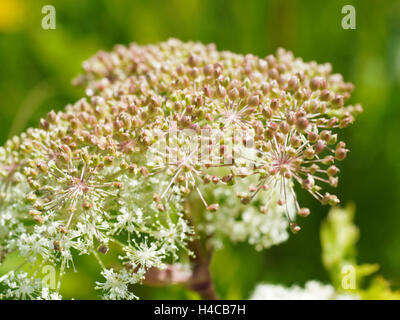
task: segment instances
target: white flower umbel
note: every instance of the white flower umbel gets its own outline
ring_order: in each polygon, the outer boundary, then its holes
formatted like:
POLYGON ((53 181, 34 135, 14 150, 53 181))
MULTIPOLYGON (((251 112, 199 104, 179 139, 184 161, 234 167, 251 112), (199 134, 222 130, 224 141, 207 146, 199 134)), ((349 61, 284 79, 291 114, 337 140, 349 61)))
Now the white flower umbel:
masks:
POLYGON ((250 204, 244 204, 240 201, 245 199, 248 186, 258 181, 251 177, 249 177, 241 181, 237 182, 232 188, 216 187, 205 190, 206 195, 209 191, 214 202, 219 203, 220 207, 218 214, 211 212, 207 212, 204 216, 205 220, 199 227, 209 235, 213 235, 213 240, 217 245, 221 244, 223 239, 227 238, 234 242, 247 242, 252 245, 258 250, 261 250, 283 242, 287 240, 289 236, 287 229, 289 224, 286 214, 288 208, 294 213, 294 199, 289 197, 287 203, 279 205, 279 188, 268 190, 255 196, 250 204))
POLYGON ((339 294, 335 291, 334 287, 330 285, 326 285, 312 279, 305 284, 304 288, 294 285, 288 288, 280 285, 262 284, 257 285, 253 293, 250 298, 250 300, 357 300, 361 298, 357 295, 351 294, 339 294))
POLYGON ((96 290, 97 289, 104 291, 104 298, 108 300, 117 300, 121 299, 132 300, 137 298, 133 293, 129 291, 128 285, 137 283, 138 281, 137 277, 133 277, 130 273, 125 270, 119 271, 121 272, 116 272, 112 269, 104 269, 101 273, 105 279, 104 283, 97 282, 96 290))
POLYGON ((22 271, 12 271, 0 278, 0 287, 7 287, 0 295, 0 299, 18 299, 27 300, 25 299, 34 300, 61 300, 62 298, 59 294, 45 287, 42 287, 42 283, 40 278, 31 276, 27 273, 22 271))

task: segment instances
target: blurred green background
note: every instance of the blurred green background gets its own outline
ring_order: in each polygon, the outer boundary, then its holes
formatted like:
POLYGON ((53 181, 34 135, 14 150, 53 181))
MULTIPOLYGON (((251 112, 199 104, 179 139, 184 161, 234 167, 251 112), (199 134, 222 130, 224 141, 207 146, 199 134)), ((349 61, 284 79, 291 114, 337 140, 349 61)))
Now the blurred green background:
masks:
MULTIPOLYGON (((334 72, 342 73, 346 81, 352 82, 357 86, 351 102, 361 102, 365 110, 353 126, 341 133, 351 150, 347 160, 341 163, 341 180, 337 193, 343 204, 353 202, 356 206, 355 222, 360 227, 361 237, 357 245, 359 262, 379 263, 380 273, 388 279, 394 288, 400 288, 400 57, 400 1, 364 0, 353 1, 267 0, 252 1, 184 0, 143 1, 121 0, 108 1, 104 0, 0 0, 0 144, 4 144, 7 138, 37 124, 40 117, 52 109, 59 110, 83 96, 83 90, 73 88, 70 82, 80 71, 81 63, 100 49, 109 50, 117 43, 128 44, 133 41, 142 44, 159 42, 174 37, 184 40, 198 40, 206 43, 215 42, 218 48, 244 54, 251 53, 264 57, 282 47, 291 50, 306 61, 331 62, 334 72), (350 3, 356 8, 356 30, 344 30, 341 26, 342 6, 350 3), (53 4, 56 9, 56 30, 42 30, 42 5, 53 4)), ((329 208, 317 204, 310 196, 300 191, 305 206, 309 206, 313 213, 308 219, 301 221, 302 231, 285 243, 260 253, 250 249, 245 245, 227 245, 226 249, 217 253, 213 263, 213 271, 219 291, 227 298, 246 297, 257 282, 264 281, 289 285, 296 283, 301 285, 312 278, 329 283, 329 275, 322 266, 319 227, 329 208)), ((85 265, 84 272, 72 274, 66 292, 79 291, 77 298, 97 298, 90 286, 90 281, 98 278, 89 258, 82 258, 78 264, 85 265)), ((190 294, 177 288, 162 289, 138 288, 135 292, 143 298, 191 298, 190 294)))

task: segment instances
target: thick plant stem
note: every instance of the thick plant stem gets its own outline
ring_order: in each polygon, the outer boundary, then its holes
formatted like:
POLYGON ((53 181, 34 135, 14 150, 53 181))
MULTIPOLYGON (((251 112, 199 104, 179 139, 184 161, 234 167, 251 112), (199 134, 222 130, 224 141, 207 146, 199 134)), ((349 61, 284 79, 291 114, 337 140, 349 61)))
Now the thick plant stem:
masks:
MULTIPOLYGON (((198 293, 203 300, 214 300, 218 299, 212 279, 210 269, 210 265, 213 251, 212 248, 207 248, 202 243, 197 232, 194 240, 190 243, 189 247, 193 254, 191 257, 190 262, 191 267, 189 270, 184 268, 180 265, 168 265, 167 268, 162 270, 154 268, 149 269, 144 280, 144 284, 155 286, 164 286, 174 284, 181 284, 198 293)), ((195 227, 190 214, 190 206, 187 200, 186 207, 186 217, 191 224, 194 229, 195 227)))
POLYGON ((153 286, 164 286, 174 284, 181 284, 198 293, 202 299, 209 300, 214 300, 218 299, 211 276, 210 269, 211 253, 207 256, 202 255, 198 251, 192 260, 191 269, 186 269, 179 265, 168 265, 166 269, 161 270, 156 268, 152 268, 148 270, 144 283, 145 284, 153 286))
POLYGON ((196 265, 194 271, 193 270, 192 282, 189 286, 190 289, 198 293, 202 299, 209 300, 214 300, 219 299, 215 291, 214 285, 212 279, 209 266, 209 262, 204 264, 200 264, 196 265))
POLYGON ((189 286, 190 289, 197 292, 202 299, 209 300, 214 300, 218 299, 211 276, 210 267, 213 251, 213 249, 207 247, 207 242, 204 246, 201 241, 192 218, 190 202, 186 201, 185 207, 185 211, 186 217, 196 232, 196 237, 193 242, 191 242, 189 246, 192 251, 194 255, 191 259, 192 268, 193 268, 192 282, 189 286))

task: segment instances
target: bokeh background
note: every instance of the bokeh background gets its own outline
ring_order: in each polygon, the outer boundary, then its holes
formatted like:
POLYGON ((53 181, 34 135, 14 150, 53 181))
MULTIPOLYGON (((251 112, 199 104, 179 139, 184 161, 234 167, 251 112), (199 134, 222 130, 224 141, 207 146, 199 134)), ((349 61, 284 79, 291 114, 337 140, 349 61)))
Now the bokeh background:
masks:
MULTIPOLYGON (((395 289, 400 286, 400 1, 381 0, 335 1, 293 0, 228 0, 224 1, 216 0, 114 0, 0 0, 0 144, 30 126, 36 126, 40 117, 52 109, 59 110, 83 96, 83 91, 72 86, 70 82, 80 71, 82 62, 100 49, 109 50, 117 43, 126 44, 133 42, 144 44, 162 41, 170 37, 216 43, 218 48, 244 54, 251 53, 264 57, 282 47, 291 50, 306 61, 331 62, 334 72, 342 73, 345 79, 357 86, 351 101, 363 103, 364 111, 355 124, 341 133, 351 150, 346 160, 341 163, 341 180, 337 193, 343 204, 353 202, 356 207, 355 223, 360 227, 361 236, 357 246, 359 263, 379 263, 381 273, 395 289), (356 8, 356 30, 344 30, 341 26, 342 6, 350 3, 356 8), (42 6, 52 4, 56 9, 56 30, 42 30, 42 6)), ((293 236, 285 243, 262 252, 257 252, 245 245, 227 245, 225 249, 217 253, 213 262, 213 272, 218 290, 227 298, 245 298, 257 282, 264 281, 289 285, 296 283, 301 285, 312 278, 329 283, 329 275, 321 263, 320 225, 328 210, 302 192, 302 201, 312 209, 313 214, 302 222, 302 232, 293 236)), ((83 258, 78 262, 85 270, 71 275, 65 293, 76 291, 75 298, 97 298, 90 282, 97 279, 90 259, 83 258)), ((177 287, 156 289, 137 288, 136 292, 143 298, 191 298, 189 293, 177 287)))

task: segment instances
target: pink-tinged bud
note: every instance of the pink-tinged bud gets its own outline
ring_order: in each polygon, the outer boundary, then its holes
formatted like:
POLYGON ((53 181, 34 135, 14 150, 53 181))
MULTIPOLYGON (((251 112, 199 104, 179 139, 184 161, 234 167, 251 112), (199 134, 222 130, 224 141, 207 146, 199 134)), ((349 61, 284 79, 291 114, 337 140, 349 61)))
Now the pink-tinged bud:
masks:
POLYGON ((313 188, 314 186, 314 181, 312 177, 308 177, 308 178, 302 180, 302 184, 303 188, 308 189, 306 190, 313 188))
POLYGON ((37 223, 39 224, 43 224, 44 220, 41 216, 33 216, 33 220, 37 223))
POLYGON ((276 167, 272 167, 268 169, 268 171, 269 175, 273 176, 277 174, 278 173, 278 169, 276 167))
POLYGON ((192 68, 190 68, 188 72, 188 73, 190 77, 190 78, 195 79, 199 74, 200 73, 198 68, 194 67, 192 68))
POLYGON ((341 141, 337 144, 336 149, 342 148, 346 148, 346 143, 342 141, 341 141))
POLYGON ((231 174, 224 176, 222 179, 223 182, 228 183, 232 181, 233 177, 233 175, 231 174))
POLYGON ((110 166, 114 164, 114 157, 110 156, 105 156, 104 159, 104 161, 103 161, 106 166, 110 166))
POLYGON ((330 119, 329 120, 327 123, 327 127, 331 128, 331 127, 335 126, 338 122, 338 119, 335 117, 334 117, 330 119))
POLYGON ((53 111, 55 110, 51 110, 47 115, 47 117, 46 118, 49 123, 54 124, 56 122, 57 118, 57 116, 55 112, 53 111))
POLYGON ((185 71, 185 69, 184 65, 181 64, 177 66, 176 71, 179 76, 180 76, 184 75, 185 71))
POLYGON ((345 128, 354 122, 354 118, 351 116, 349 116, 345 118, 340 121, 339 127, 341 128, 345 128))
POLYGON ((298 212, 298 214, 302 217, 306 217, 310 215, 310 210, 307 208, 301 208, 298 212))
POLYGON ((28 214, 33 217, 36 216, 38 216, 42 214, 42 212, 37 210, 29 210, 28 214))
POLYGON ((208 175, 205 175, 203 179, 203 182, 206 184, 210 183, 212 180, 212 176, 208 175))
POLYGON ((331 132, 332 131, 324 130, 320 133, 320 138, 326 142, 329 142, 331 138, 332 135, 331 132))
POLYGON ((275 138, 278 144, 284 144, 286 137, 285 135, 279 132, 276 132, 275 134, 275 138))
POLYGON ((149 170, 148 172, 147 168, 143 167, 141 167, 139 171, 140 171, 141 174, 145 177, 147 177, 149 174, 149 170))
POLYGON ((186 108, 186 113, 190 115, 191 115, 195 108, 194 105, 188 105, 186 108))
POLYGON ((238 192, 237 191, 236 196, 238 199, 248 198, 249 196, 247 193, 243 192, 238 192))
POLYGON ((326 165, 333 163, 334 163, 335 158, 331 155, 328 155, 322 159, 322 163, 326 165))
POLYGON ((217 63, 215 63, 214 66, 214 75, 215 77, 219 77, 223 72, 223 66, 221 64, 217 63))
POLYGON ((305 117, 307 116, 307 112, 303 109, 305 108, 303 108, 299 109, 295 114, 296 118, 297 119, 301 117, 305 117))
POLYGON ((318 140, 314 146, 315 153, 318 154, 320 153, 325 149, 326 145, 324 141, 320 140, 318 140))
POLYGON ((82 204, 82 208, 85 210, 88 210, 92 208, 92 204, 90 202, 86 201, 85 200, 82 204))
POLYGON ((300 138, 301 137, 295 136, 297 135, 292 135, 290 139, 290 143, 292 147, 297 148, 301 146, 302 142, 300 138))
POLYGON ((296 122, 296 114, 292 111, 288 112, 288 113, 286 117, 286 120, 289 125, 294 125, 296 122))
POLYGON ((59 225, 59 231, 64 234, 67 234, 68 233, 68 229, 63 225, 59 225))
POLYGON ((354 111, 358 114, 362 113, 363 111, 363 109, 361 105, 360 104, 356 104, 354 107, 354 111))
POLYGON ((279 129, 282 133, 287 134, 290 130, 290 125, 286 122, 284 121, 283 120, 279 126, 279 129))
POLYGON ((193 54, 191 54, 188 59, 188 64, 192 67, 194 67, 198 65, 200 60, 198 56, 193 54))
POLYGON ((207 207, 207 210, 213 212, 217 211, 219 208, 219 204, 215 203, 217 204, 212 204, 207 207))
POLYGON ((342 148, 338 148, 337 150, 336 148, 335 154, 335 158, 340 161, 344 160, 346 158, 347 152, 350 150, 342 148))
POLYGON ((264 136, 267 140, 271 140, 275 135, 275 131, 273 129, 269 128, 267 128, 264 132, 264 136))
POLYGON ((212 181, 215 185, 216 184, 220 181, 220 178, 216 176, 212 176, 212 181))
POLYGON ((293 234, 294 234, 300 231, 301 229, 301 227, 297 224, 293 222, 291 222, 290 225, 290 229, 293 234))
POLYGON ((153 200, 158 203, 161 203, 161 198, 158 193, 153 193, 153 200))
POLYGON ((259 105, 260 101, 259 100, 259 96, 257 95, 253 95, 255 96, 251 96, 248 100, 248 105, 252 106, 256 106, 259 105))
POLYGON ((233 101, 239 98, 239 92, 237 88, 234 88, 230 90, 228 94, 229 98, 233 101))
POLYGON ((312 131, 308 132, 307 136, 309 141, 312 142, 312 143, 317 141, 318 139, 318 134, 315 132, 312 131))
POLYGON ((328 203, 331 206, 335 206, 339 204, 340 202, 340 201, 337 197, 336 195, 331 195, 328 203))
POLYGON ((275 122, 269 122, 268 125, 269 128, 274 131, 277 131, 279 127, 277 123, 275 122))
POLYGON ((320 169, 319 166, 315 163, 313 163, 309 168, 309 172, 313 175, 320 169))
MULTIPOLYGON (((303 163, 303 159, 301 158, 296 158, 291 161, 291 162, 293 166, 297 168, 301 166, 300 165, 303 163)), ((294 157, 296 156, 296 153, 295 152, 294 154, 290 156, 294 157)))
POLYGON ((255 192, 257 190, 257 186, 253 185, 250 185, 248 188, 249 192, 255 192))
POLYGON ((268 206, 261 206, 259 209, 261 210, 259 211, 265 215, 267 214, 269 210, 268 211, 268 206))
POLYGON ((308 107, 309 111, 310 112, 315 113, 319 111, 320 105, 320 104, 318 100, 311 100, 308 107))
POLYGON ((281 164, 283 165, 280 165, 279 170, 280 173, 282 174, 288 171, 289 170, 289 166, 285 164, 281 164))
POLYGON ((276 80, 277 78, 278 80, 279 75, 278 71, 276 71, 278 70, 274 68, 270 70, 269 73, 269 77, 276 80))
POLYGON ((297 126, 298 130, 304 131, 302 130, 306 130, 309 125, 309 122, 307 118, 305 117, 301 117, 296 120, 296 128, 297 126))
POLYGON ((325 89, 321 92, 320 97, 320 99, 323 101, 328 101, 332 98, 331 96, 331 92, 330 94, 329 90, 325 89))
POLYGON ((247 97, 248 93, 247 89, 245 88, 247 87, 243 87, 239 88, 239 95, 241 99, 242 97, 242 99, 246 97, 247 97))
POLYGON ((344 99, 342 95, 337 95, 333 98, 332 103, 332 104, 338 108, 343 107, 344 103, 344 99))
POLYGON ((310 148, 307 148, 304 152, 305 157, 308 159, 313 159, 315 157, 315 153, 313 148, 309 147, 310 148))
POLYGON ((276 59, 274 55, 269 55, 265 57, 265 61, 267 61, 269 67, 272 67, 276 66, 277 62, 276 63, 276 59))
POLYGON ((291 179, 293 176, 292 172, 288 171, 284 173, 284 177, 287 179, 291 179))
POLYGON ((329 144, 331 145, 336 144, 337 140, 337 134, 333 134, 335 135, 332 135, 328 143, 329 144))
POLYGON ((208 64, 204 66, 203 71, 206 76, 210 76, 212 75, 214 70, 213 65, 209 64, 208 64))
POLYGON ((310 90, 306 88, 301 88, 300 90, 302 98, 301 96, 301 99, 306 100, 308 100, 311 96, 312 93, 311 90, 310 90))
POLYGON ((337 174, 339 171, 339 169, 335 166, 334 165, 330 166, 327 170, 327 173, 329 176, 333 176, 337 174))
POLYGON ((273 113, 271 108, 267 107, 264 107, 262 110, 262 112, 263 116, 267 119, 270 119, 271 118, 273 113))
POLYGON ((194 100, 195 105, 198 107, 199 107, 204 105, 204 101, 203 96, 199 95, 201 96, 197 96, 194 100))
POLYGON ((260 88, 264 95, 267 95, 269 93, 270 89, 270 85, 267 83, 263 83, 260 88))
POLYGON ((240 81, 237 80, 237 79, 233 79, 229 82, 228 80, 228 90, 230 90, 234 88, 238 88, 240 85, 240 81))
POLYGON ((47 173, 49 169, 46 163, 44 162, 41 162, 37 163, 37 168, 43 173, 47 173))
POLYGON ((203 89, 203 91, 206 97, 210 98, 212 94, 212 92, 209 85, 205 85, 203 89))
POLYGON ((223 98, 226 96, 226 90, 223 86, 219 85, 216 90, 216 93, 218 97, 223 98))
POLYGON ((329 193, 324 193, 326 194, 322 197, 321 202, 321 203, 325 205, 327 204, 334 205, 339 202, 339 201, 336 196, 332 195, 329 193))
POLYGON ((41 120, 40 118, 39 127, 42 129, 47 131, 48 129, 49 131, 49 122, 46 120, 42 118, 41 120))
POLYGON ((329 177, 329 183, 331 186, 336 188, 338 185, 339 178, 337 177, 329 177))
POLYGON ((156 205, 158 211, 161 212, 165 212, 166 210, 165 206, 163 205, 165 204, 159 203, 158 202, 157 207, 156 205))
POLYGON ((272 99, 270 104, 270 108, 275 111, 277 111, 279 107, 279 99, 272 99))
POLYGON ((296 91, 299 87, 300 83, 298 78, 296 77, 291 77, 288 82, 288 88, 291 90, 296 91))
POLYGON ((310 88, 314 91, 318 90, 319 89, 322 87, 322 79, 319 77, 315 77, 310 80, 310 88))
POLYGON ((122 183, 118 181, 114 181, 113 183, 113 187, 117 189, 123 189, 123 183, 122 183))

